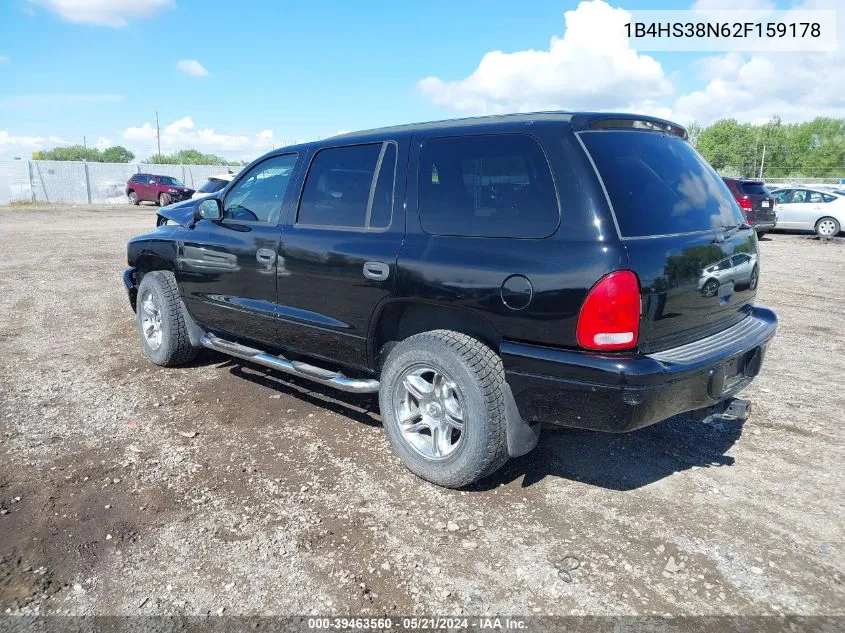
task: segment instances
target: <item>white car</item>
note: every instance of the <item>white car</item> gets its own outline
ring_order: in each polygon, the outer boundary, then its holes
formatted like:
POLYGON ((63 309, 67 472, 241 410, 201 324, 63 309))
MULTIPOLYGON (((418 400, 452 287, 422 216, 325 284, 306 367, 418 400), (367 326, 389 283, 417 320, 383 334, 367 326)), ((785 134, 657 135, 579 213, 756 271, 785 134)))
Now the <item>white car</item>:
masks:
POLYGON ((207 182, 200 187, 191 197, 195 199, 204 197, 221 190, 231 182, 235 174, 229 173, 222 174, 209 177, 207 182))
POLYGON ((722 296, 720 289, 725 288, 728 294, 732 294, 734 286, 742 286, 752 289, 756 289, 759 277, 756 253, 738 253, 713 264, 702 270, 698 282, 698 287, 704 297, 722 296))
POLYGON ((828 237, 837 235, 845 224, 845 194, 832 191, 797 186, 788 188, 773 190, 772 195, 777 201, 777 220, 776 229, 808 230, 816 232, 820 236, 828 237))

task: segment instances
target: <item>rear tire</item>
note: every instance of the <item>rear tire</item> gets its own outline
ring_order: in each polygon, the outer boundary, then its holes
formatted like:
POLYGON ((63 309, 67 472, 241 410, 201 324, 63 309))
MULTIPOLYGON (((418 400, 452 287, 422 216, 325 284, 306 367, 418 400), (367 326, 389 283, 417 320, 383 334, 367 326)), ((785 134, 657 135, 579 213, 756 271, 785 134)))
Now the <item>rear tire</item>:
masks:
POLYGON ((171 197, 170 195, 165 193, 161 193, 158 198, 159 206, 163 207, 169 205, 171 202, 171 197))
POLYGON ((769 231, 761 231, 757 233, 757 237, 760 238, 764 237, 768 232, 769 231))
POLYGON ((396 345, 385 361, 379 397, 382 419, 386 435, 394 450, 409 470, 427 481, 450 488, 464 487, 499 469, 508 459, 506 428, 505 383, 502 359, 490 348, 472 337, 449 330, 435 330, 412 336, 396 345))
POLYGON ((134 191, 130 191, 128 195, 128 200, 130 204, 137 206, 139 202, 137 195, 134 191))
POLYGON ((153 271, 144 275, 138 289, 136 307, 136 319, 139 335, 144 353, 155 364, 168 367, 181 365, 189 362, 195 358, 199 350, 191 344, 183 312, 179 292, 174 275, 169 271, 153 271))
POLYGON ((758 284, 759 278, 759 267, 755 264, 750 277, 749 284, 749 288, 752 290, 756 290, 758 284))
POLYGON ((823 217, 815 224, 815 232, 822 237, 835 237, 840 232, 841 228, 840 223, 835 218, 829 217, 823 217))

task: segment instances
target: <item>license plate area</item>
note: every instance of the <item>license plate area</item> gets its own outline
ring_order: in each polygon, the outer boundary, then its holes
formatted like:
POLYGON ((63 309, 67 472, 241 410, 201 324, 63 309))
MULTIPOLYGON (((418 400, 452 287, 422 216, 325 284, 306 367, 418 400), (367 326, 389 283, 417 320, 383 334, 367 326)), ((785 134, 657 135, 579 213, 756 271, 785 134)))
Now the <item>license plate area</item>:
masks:
POLYGON ((763 208, 767 208, 770 206, 770 202, 767 200, 763 200, 761 203, 761 204, 763 208))
POLYGON ((748 363, 753 357, 758 348, 754 348, 728 360, 724 365, 725 373, 724 391, 728 391, 734 387, 745 378, 745 370, 748 363))

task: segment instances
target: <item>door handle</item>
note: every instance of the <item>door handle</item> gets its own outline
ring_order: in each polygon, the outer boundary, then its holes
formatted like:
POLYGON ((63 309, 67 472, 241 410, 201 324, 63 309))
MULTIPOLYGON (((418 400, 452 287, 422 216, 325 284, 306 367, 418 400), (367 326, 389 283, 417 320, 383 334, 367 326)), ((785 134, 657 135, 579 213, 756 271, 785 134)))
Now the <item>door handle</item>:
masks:
POLYGON ((377 281, 384 281, 389 277, 390 269, 388 265, 382 262, 372 261, 364 263, 363 270, 363 274, 366 278, 377 281))
POLYGON ((266 264, 271 264, 275 262, 276 256, 276 252, 270 249, 262 248, 256 251, 256 258, 259 263, 266 264))

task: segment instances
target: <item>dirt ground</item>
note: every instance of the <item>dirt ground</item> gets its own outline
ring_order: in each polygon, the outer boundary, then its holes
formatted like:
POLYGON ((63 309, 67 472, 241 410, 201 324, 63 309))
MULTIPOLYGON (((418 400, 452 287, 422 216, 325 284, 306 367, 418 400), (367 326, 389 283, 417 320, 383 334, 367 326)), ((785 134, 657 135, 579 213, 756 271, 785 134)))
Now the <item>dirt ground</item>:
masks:
POLYGON ((450 491, 422 482, 404 469, 389 449, 378 420, 376 399, 343 395, 206 352, 190 368, 159 369, 143 357, 121 279, 127 238, 154 226, 154 208, 0 208, 0 612, 95 614, 620 614, 845 614, 845 391, 845 245, 775 233, 762 241, 759 302, 776 309, 781 323, 760 378, 744 393, 754 404, 749 421, 703 424, 677 418, 628 435, 545 429, 539 448, 468 491, 450 491))

